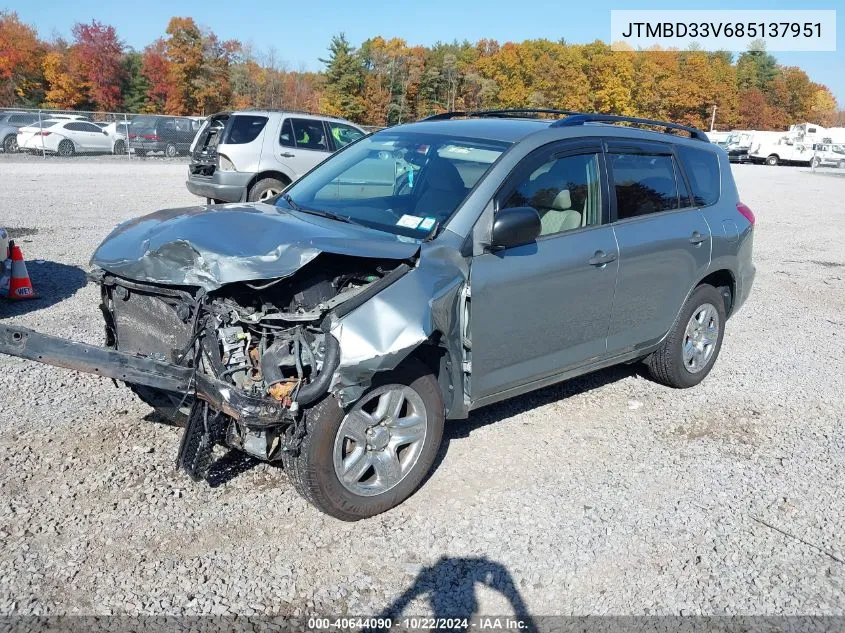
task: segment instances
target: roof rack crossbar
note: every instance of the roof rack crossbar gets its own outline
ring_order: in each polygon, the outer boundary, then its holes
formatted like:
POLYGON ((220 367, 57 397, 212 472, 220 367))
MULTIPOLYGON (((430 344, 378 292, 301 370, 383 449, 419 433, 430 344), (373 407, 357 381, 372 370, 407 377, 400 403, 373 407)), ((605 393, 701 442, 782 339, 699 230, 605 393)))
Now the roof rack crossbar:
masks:
POLYGON ((709 142, 709 140, 704 132, 694 127, 663 121, 641 118, 617 115, 582 113, 571 113, 571 115, 555 122, 550 127, 567 127, 586 124, 584 123, 601 122, 613 123, 624 122, 659 127, 669 130, 678 130, 686 132, 694 139, 709 142))

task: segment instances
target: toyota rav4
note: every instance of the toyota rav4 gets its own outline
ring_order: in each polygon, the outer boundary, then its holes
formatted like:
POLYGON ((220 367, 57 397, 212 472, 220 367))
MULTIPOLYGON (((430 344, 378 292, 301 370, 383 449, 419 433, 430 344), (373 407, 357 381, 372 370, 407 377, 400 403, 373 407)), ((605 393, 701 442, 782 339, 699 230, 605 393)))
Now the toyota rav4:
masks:
POLYGON ((296 489, 320 510, 347 521, 372 516, 399 504, 419 486, 434 463, 446 420, 460 420, 477 408, 610 365, 643 361, 657 381, 678 389, 696 385, 710 373, 722 346, 727 321, 748 298, 755 272, 752 262, 754 214, 740 201, 725 152, 696 129, 659 121, 556 111, 491 111, 442 114, 359 138, 268 201, 162 210, 117 226, 93 254, 91 277, 101 288, 106 347, 74 343, 15 326, 0 326, 0 352, 121 380, 150 405, 186 424, 177 462, 196 480, 205 476, 219 444, 283 465, 296 489))

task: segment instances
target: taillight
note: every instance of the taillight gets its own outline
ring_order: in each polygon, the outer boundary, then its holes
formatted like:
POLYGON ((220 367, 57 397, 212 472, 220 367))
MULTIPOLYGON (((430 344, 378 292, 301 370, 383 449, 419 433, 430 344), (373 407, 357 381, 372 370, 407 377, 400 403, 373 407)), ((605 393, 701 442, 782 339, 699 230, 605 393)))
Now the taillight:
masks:
POLYGON ((750 222, 752 226, 755 224, 755 218, 754 214, 748 206, 741 202, 738 202, 736 206, 737 210, 750 222))
POLYGON ((137 135, 133 133, 130 133, 128 136, 128 137, 130 140, 138 138, 137 137, 137 135))
POLYGON ((156 141, 160 140, 158 135, 152 134, 148 134, 150 135, 145 135, 142 137, 146 140, 151 141, 156 141))
POLYGON ((226 156, 222 154, 218 154, 218 166, 221 171, 236 171, 235 167, 231 160, 226 156))

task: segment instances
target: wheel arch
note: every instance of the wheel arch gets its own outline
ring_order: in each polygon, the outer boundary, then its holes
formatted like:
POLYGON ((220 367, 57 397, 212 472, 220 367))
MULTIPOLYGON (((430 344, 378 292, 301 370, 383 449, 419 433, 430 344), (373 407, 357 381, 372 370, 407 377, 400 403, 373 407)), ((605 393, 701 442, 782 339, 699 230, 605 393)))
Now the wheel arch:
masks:
POLYGON ((293 182, 293 178, 280 170, 264 170, 257 173, 250 179, 245 188, 245 197, 248 197, 249 192, 256 183, 265 178, 274 178, 279 180, 285 184, 286 186, 293 182))
POLYGON ((736 278, 734 274, 730 269, 722 268, 709 273, 695 284, 690 294, 698 287, 705 284, 715 287, 721 294, 725 302, 725 312, 728 319, 731 315, 733 306, 736 295, 736 278))

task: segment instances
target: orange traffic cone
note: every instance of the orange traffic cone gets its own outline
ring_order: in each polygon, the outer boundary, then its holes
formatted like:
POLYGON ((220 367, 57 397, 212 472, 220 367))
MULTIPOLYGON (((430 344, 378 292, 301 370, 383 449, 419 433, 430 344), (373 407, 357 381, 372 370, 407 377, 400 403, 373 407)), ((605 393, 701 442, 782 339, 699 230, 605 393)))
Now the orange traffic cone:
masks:
POLYGON ((37 297, 32 286, 31 282, 20 247, 10 241, 10 247, 12 263, 12 268, 11 277, 7 299, 16 300, 33 299, 37 297))

